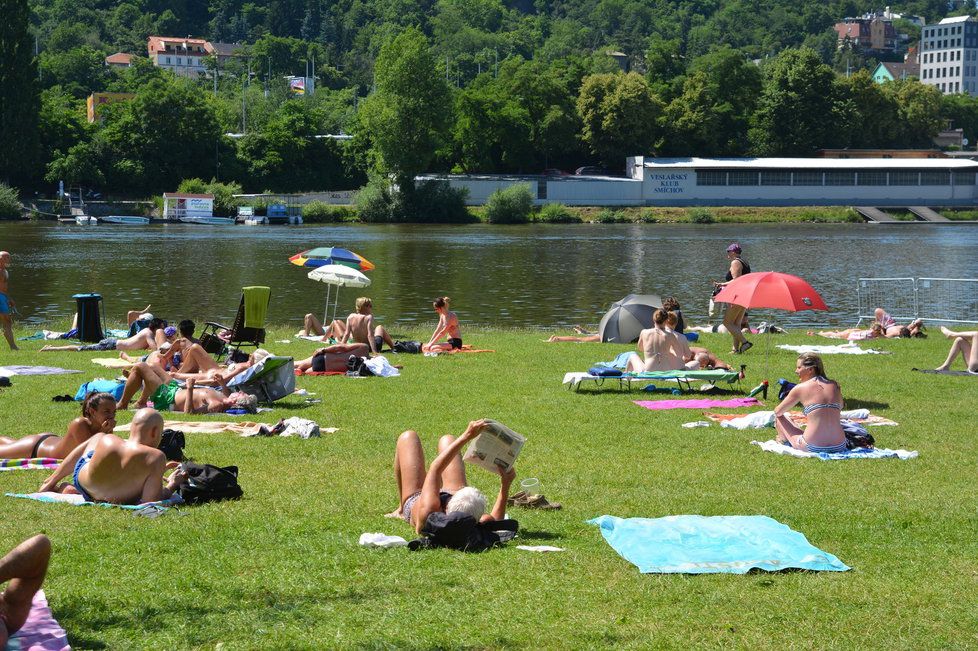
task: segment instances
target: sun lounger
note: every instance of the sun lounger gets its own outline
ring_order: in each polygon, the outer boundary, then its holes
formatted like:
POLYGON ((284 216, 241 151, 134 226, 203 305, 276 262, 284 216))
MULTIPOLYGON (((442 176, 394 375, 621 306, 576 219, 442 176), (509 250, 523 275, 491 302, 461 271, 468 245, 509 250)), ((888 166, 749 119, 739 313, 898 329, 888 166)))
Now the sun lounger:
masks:
POLYGON ((676 380, 678 392, 692 391, 691 381, 703 381, 714 387, 719 382, 725 382, 731 384, 739 381, 740 375, 737 370, 698 370, 656 371, 636 373, 625 373, 620 376, 598 376, 585 372, 574 372, 566 373, 563 380, 563 384, 569 385, 569 389, 577 390, 583 381, 594 381, 597 386, 602 386, 605 380, 617 381, 619 390, 631 390, 631 385, 636 382, 647 383, 655 380, 670 381, 676 380))

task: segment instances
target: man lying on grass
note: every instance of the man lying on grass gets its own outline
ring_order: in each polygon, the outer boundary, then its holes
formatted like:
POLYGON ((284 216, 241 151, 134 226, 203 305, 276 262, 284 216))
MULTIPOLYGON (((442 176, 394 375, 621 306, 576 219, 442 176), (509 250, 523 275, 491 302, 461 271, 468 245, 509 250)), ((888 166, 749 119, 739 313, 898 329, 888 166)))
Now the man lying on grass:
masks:
POLYGON ((40 590, 47 571, 51 553, 51 543, 45 535, 37 535, 20 544, 0 559, 0 585, 7 583, 6 587, 0 592, 0 649, 6 649, 9 637, 18 631, 25 623, 29 615, 34 596, 40 590))
MULTIPOLYGON (((243 392, 225 393, 209 387, 195 387, 196 380, 192 377, 187 380, 185 389, 168 373, 157 367, 141 362, 136 364, 130 369, 123 393, 118 405, 118 409, 125 409, 138 390, 143 389, 136 407, 144 407, 152 400, 155 409, 176 411, 188 413, 220 413, 232 408, 238 408, 253 413, 257 405, 257 397, 243 392)), ((225 384, 222 391, 228 391, 225 384)))
POLYGON ((426 474, 424 452, 416 431, 404 431, 397 440, 394 463, 394 471, 400 495, 400 508, 388 515, 402 518, 413 526, 420 533, 429 515, 435 512, 453 513, 461 512, 471 516, 477 521, 503 520, 510 487, 515 477, 515 469, 500 471, 501 481, 500 491, 492 511, 485 514, 487 502, 485 495, 477 489, 467 485, 464 466, 460 451, 465 444, 475 439, 488 426, 485 420, 471 421, 465 432, 458 438, 448 435, 441 437, 438 446, 439 454, 431 463, 426 474))
POLYGON ((112 337, 108 337, 95 344, 87 345, 75 345, 55 346, 47 345, 41 348, 39 352, 64 351, 99 351, 118 350, 122 351, 137 350, 155 350, 166 341, 164 334, 164 322, 160 319, 153 319, 148 327, 138 332, 131 337, 119 339, 112 337))
POLYGON ((128 441, 111 434, 101 433, 75 448, 40 487, 41 492, 51 491, 68 494, 81 494, 85 500, 122 504, 138 504, 166 499, 186 481, 187 475, 179 470, 173 472, 164 487, 163 477, 167 464, 164 453, 158 449, 165 423, 162 417, 155 409, 141 409, 134 415, 128 441), (72 473, 72 482, 59 485, 59 481, 72 473))

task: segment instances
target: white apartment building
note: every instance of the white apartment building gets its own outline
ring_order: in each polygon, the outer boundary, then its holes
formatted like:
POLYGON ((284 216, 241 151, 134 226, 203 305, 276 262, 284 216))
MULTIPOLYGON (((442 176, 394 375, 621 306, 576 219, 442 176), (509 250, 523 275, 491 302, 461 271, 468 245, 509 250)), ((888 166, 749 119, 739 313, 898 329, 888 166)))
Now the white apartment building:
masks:
POLYGON ((935 87, 945 94, 966 93, 978 97, 978 20, 969 16, 946 18, 936 24, 923 27, 921 32, 920 49, 920 82, 935 87))

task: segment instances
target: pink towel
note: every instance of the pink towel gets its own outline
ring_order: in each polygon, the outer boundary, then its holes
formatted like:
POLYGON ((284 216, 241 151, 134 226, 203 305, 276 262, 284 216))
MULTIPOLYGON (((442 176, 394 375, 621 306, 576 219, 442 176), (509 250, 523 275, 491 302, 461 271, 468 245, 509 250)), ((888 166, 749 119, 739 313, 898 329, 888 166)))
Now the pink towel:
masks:
POLYGON ((733 408, 749 406, 761 404, 758 400, 752 397, 746 398, 737 398, 726 400, 694 399, 692 400, 667 400, 645 401, 632 401, 637 405, 650 410, 662 410, 686 408, 691 409, 718 408, 716 407, 733 408))
POLYGON ((8 651, 71 651, 66 633, 54 618, 42 590, 35 594, 30 612, 24 626, 11 637, 8 642, 8 651))

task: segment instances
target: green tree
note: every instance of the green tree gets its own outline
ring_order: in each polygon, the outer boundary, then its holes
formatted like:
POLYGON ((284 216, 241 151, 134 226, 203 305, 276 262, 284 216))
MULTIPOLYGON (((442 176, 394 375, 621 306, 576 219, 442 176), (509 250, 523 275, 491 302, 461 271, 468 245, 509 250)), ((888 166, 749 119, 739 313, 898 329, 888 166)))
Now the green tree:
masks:
POLYGON ((376 62, 376 92, 361 103, 359 111, 360 137, 367 137, 372 144, 372 156, 375 167, 382 173, 392 175, 402 192, 413 192, 415 175, 425 171, 439 149, 447 140, 451 118, 451 97, 448 87, 436 65, 425 37, 417 29, 409 28, 383 47, 376 62))
POLYGON ((582 138, 592 152, 608 166, 619 169, 623 167, 625 157, 632 155, 651 153, 657 145, 661 132, 658 122, 663 110, 663 103, 651 90, 647 81, 639 74, 633 72, 626 74, 599 74, 586 77, 582 84, 577 102, 577 110, 583 124, 582 138))
POLYGON ((903 147, 921 147, 932 146, 934 138, 945 124, 941 114, 942 96, 939 90, 933 86, 925 85, 914 79, 907 79, 888 82, 881 87, 885 94, 896 101, 898 120, 894 128, 897 140, 903 147))
POLYGON ((38 134, 37 123, 40 105, 35 58, 33 54, 34 42, 28 30, 30 13, 27 0, 3 0, 0 22, 0 180, 14 185, 24 183, 31 179, 36 170, 38 134))
POLYGON ((834 135, 836 139, 825 146, 864 148, 883 148, 895 146, 902 146, 895 126, 899 124, 898 106, 895 98, 886 93, 881 85, 874 82, 868 71, 862 69, 848 78, 840 77, 837 81, 836 101, 833 113, 837 126, 834 135))
POLYGON ((53 159, 55 152, 66 152, 75 145, 88 139, 89 126, 86 116, 84 102, 67 95, 59 86, 41 92, 41 106, 39 115, 40 153, 40 160, 49 162, 53 159))
POLYGON ((941 116, 950 123, 953 128, 960 128, 964 130, 964 136, 972 146, 978 142, 978 98, 965 94, 942 95, 941 102, 941 116))
POLYGON ((42 52, 39 61, 42 77, 47 85, 59 85, 71 94, 79 98, 87 96, 93 92, 104 89, 105 79, 104 53, 86 45, 63 52, 42 52))
POLYGON ((805 48, 784 50, 766 69, 764 88, 759 99, 758 107, 753 116, 749 136, 754 154, 766 156, 799 156, 810 155, 817 149, 825 146, 834 129, 833 118, 835 72, 822 62, 815 51, 805 48))

